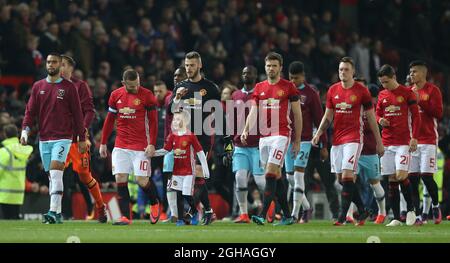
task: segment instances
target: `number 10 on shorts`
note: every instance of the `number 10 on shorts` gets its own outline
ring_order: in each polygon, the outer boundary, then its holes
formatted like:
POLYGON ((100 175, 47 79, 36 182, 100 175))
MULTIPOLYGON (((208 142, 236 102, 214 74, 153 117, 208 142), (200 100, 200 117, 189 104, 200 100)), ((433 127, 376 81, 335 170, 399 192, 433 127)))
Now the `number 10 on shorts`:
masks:
POLYGON ((142 171, 147 171, 148 169, 148 161, 144 160, 146 161, 141 161, 140 164, 140 168, 138 168, 142 171))

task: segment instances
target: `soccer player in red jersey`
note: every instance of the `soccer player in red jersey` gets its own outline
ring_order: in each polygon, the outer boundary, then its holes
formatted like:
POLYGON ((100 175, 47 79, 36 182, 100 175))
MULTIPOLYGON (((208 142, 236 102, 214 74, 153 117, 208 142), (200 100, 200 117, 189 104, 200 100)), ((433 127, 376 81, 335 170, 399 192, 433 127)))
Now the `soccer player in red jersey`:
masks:
POLYGON ((156 108, 156 100, 152 92, 140 86, 140 79, 138 74, 135 70, 129 69, 123 73, 122 87, 112 92, 109 99, 109 111, 103 126, 101 143, 100 148, 100 156, 105 159, 107 155, 107 150, 106 143, 114 127, 114 123, 117 119, 117 133, 114 148, 112 154, 112 173, 115 175, 118 189, 118 193, 119 205, 122 215, 121 219, 113 224, 118 225, 127 225, 131 223, 129 206, 130 202, 130 197, 128 187, 128 174, 133 173, 136 177, 137 182, 141 188, 148 196, 150 201, 151 207, 150 219, 152 224, 157 223, 160 213, 160 209, 159 200, 154 183, 150 180, 151 172, 150 162, 149 158, 154 156, 157 133, 157 128, 158 122, 156 108))
POLYGON ((283 219, 279 223, 279 225, 289 225, 295 222, 290 212, 287 199, 287 187, 285 181, 282 177, 281 170, 290 141, 291 131, 289 114, 292 108, 295 121, 295 139, 292 145, 292 150, 293 156, 297 156, 300 148, 300 140, 302 132, 302 115, 299 100, 299 94, 294 84, 287 80, 281 78, 283 59, 281 55, 272 51, 265 57, 265 67, 267 80, 257 83, 252 98, 254 103, 247 118, 246 124, 241 136, 241 140, 243 144, 247 144, 249 138, 249 134, 253 134, 254 128, 256 124, 257 115, 259 115, 259 121, 261 137, 259 142, 260 154, 260 162, 265 168, 265 174, 266 182, 264 196, 264 204, 262 212, 259 216, 252 216, 252 220, 259 225, 264 225, 265 218, 270 205, 276 195, 284 215, 283 219), (267 125, 265 128, 260 125, 267 125))
POLYGON ((185 221, 183 220, 184 210, 183 198, 186 200, 190 207, 190 213, 196 209, 193 197, 196 170, 194 153, 196 153, 198 159, 201 164, 202 169, 202 173, 205 179, 209 179, 209 171, 206 156, 196 136, 187 129, 187 124, 190 119, 188 111, 183 111, 179 112, 175 112, 173 116, 172 127, 172 131, 168 136, 164 144, 164 148, 156 151, 154 156, 161 156, 173 151, 174 157, 174 161, 173 174, 168 186, 177 193, 177 205, 178 215, 177 226, 185 225, 185 221))
POLYGON ((386 226, 397 226, 401 225, 400 218, 400 201, 399 184, 407 205, 406 225, 413 225, 416 220, 412 199, 410 182, 408 178, 408 173, 411 156, 411 152, 417 151, 417 139, 419 134, 420 120, 416 97, 412 90, 402 85, 397 82, 394 68, 389 65, 383 65, 377 74, 380 82, 384 88, 379 94, 376 111, 378 123, 383 127, 382 134, 383 143, 386 147, 386 151, 385 155, 381 157, 381 174, 389 176, 389 197, 391 202, 391 206, 394 214, 394 219, 386 226))
POLYGON ((339 226, 344 224, 347 212, 352 201, 355 203, 359 211, 358 225, 363 225, 368 214, 364 207, 358 190, 355 185, 355 174, 360 154, 362 149, 363 137, 363 114, 366 114, 371 129, 375 136, 377 154, 383 155, 384 149, 376 120, 370 93, 366 87, 354 81, 353 77, 355 72, 354 61, 349 57, 343 57, 339 64, 339 77, 341 81, 332 85, 327 92, 326 110, 323 117, 320 125, 312 140, 312 145, 316 145, 320 142, 320 137, 326 130, 334 119, 333 139, 330 158, 331 166, 331 171, 337 174, 343 186, 341 197, 341 211, 338 220, 333 224, 339 226))
POLYGON ((72 141, 72 137, 78 138, 78 149, 81 154, 86 153, 85 131, 83 123, 83 113, 81 108, 80 101, 76 88, 72 82, 61 78, 61 55, 52 53, 47 56, 46 67, 48 73, 47 77, 34 83, 32 88, 31 95, 26 108, 25 115, 22 126, 21 144, 26 145, 28 138, 28 133, 33 124, 34 120, 37 119, 39 128, 39 148, 44 170, 49 173, 49 179, 50 207, 49 212, 43 215, 43 223, 51 224, 62 223, 61 208, 61 203, 63 191, 63 174, 65 163, 72 141))
MULTIPOLYGON (((421 178, 431 198, 433 215, 435 224, 439 224, 442 220, 441 211, 439 207, 438 192, 437 183, 433 180, 433 176, 437 169, 437 156, 438 134, 438 121, 443 117, 443 106, 442 95, 438 87, 426 81, 427 71, 427 64, 423 61, 414 61, 409 64, 411 83, 411 90, 415 93, 419 107, 419 111, 421 119, 421 127, 417 138, 418 142, 418 146, 416 151, 412 153, 411 162, 409 172, 409 180, 411 181, 414 206, 418 213, 420 208, 419 184, 421 178)), ((418 217, 416 221, 418 225, 423 221, 427 220, 429 209, 424 203, 422 218, 418 217)))
POLYGON ((77 138, 74 138, 67 157, 66 166, 67 168, 72 162, 72 168, 79 176, 81 182, 85 184, 94 198, 98 216, 98 221, 101 223, 107 223, 106 207, 101 194, 99 185, 96 180, 92 176, 90 170, 90 150, 91 143, 88 137, 89 135, 88 130, 91 124, 95 114, 92 95, 87 83, 72 76, 72 74, 76 64, 73 58, 66 55, 62 55, 61 73, 62 77, 72 82, 77 89, 83 113, 83 123, 86 134, 86 141, 87 151, 82 154, 78 151, 78 147, 77 138))

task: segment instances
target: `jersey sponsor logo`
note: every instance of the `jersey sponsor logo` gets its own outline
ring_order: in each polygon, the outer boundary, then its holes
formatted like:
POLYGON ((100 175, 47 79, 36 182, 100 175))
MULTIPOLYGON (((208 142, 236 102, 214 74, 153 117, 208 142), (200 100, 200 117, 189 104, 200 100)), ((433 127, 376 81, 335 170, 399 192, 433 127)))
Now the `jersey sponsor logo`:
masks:
POLYGON ((279 109, 280 107, 280 100, 272 98, 268 98, 268 99, 262 101, 263 108, 268 109, 279 109))
POLYGON ((124 108, 119 109, 119 113, 124 114, 119 117, 123 118, 136 118, 136 116, 132 116, 129 114, 135 114, 136 110, 128 107, 124 107, 124 108))
POLYGON ((391 105, 385 108, 386 113, 387 112, 392 113, 398 111, 400 111, 400 106, 391 105))
POLYGON ((199 92, 202 97, 206 95, 207 94, 207 90, 205 89, 201 89, 199 92))
POLYGON ((195 98, 188 98, 190 99, 185 99, 184 102, 185 103, 191 106, 193 106, 200 105, 202 102, 202 100, 199 100, 195 98))
POLYGON ((350 98, 351 102, 355 102, 357 100, 357 96, 355 95, 351 95, 350 98))
POLYGON ((404 100, 403 96, 399 96, 396 98, 397 102, 402 103, 404 100))
POLYGON ((63 89, 58 89, 57 94, 57 98, 59 99, 63 99, 65 92, 65 90, 63 89))
POLYGON ((133 104, 137 106, 141 103, 141 100, 137 98, 134 100, 133 99, 133 104))
POLYGON ((178 148, 174 150, 174 158, 187 158, 186 154, 186 150, 183 150, 178 148))
POLYGON ((341 102, 341 103, 336 104, 336 107, 337 109, 345 111, 345 110, 350 109, 352 108, 352 104, 349 104, 345 102, 341 102))
POLYGON ((40 95, 44 95, 45 94, 45 90, 41 90, 40 93, 40 95))
POLYGON ((188 143, 186 142, 188 141, 182 141, 181 145, 184 147, 186 147, 188 143))

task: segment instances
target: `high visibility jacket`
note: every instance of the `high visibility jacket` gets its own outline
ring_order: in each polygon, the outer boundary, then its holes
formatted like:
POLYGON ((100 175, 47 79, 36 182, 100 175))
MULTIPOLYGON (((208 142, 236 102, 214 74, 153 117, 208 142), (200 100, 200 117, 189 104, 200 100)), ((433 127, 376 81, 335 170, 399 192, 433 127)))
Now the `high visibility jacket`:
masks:
POLYGON ((22 205, 24 200, 26 168, 27 161, 33 150, 33 146, 24 146, 20 144, 18 138, 14 137, 5 140, 1 143, 4 147, 0 149, 0 203, 18 205, 22 205))

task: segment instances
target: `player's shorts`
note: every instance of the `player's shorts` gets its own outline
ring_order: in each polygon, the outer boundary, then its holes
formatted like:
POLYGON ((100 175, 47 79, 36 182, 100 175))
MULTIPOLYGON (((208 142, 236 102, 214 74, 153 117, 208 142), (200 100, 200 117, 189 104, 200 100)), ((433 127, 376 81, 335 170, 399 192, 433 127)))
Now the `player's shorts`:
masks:
POLYGON ((290 142, 290 139, 286 136, 282 136, 278 135, 276 136, 262 137, 259 142, 260 156, 260 166, 264 168, 267 163, 271 163, 281 166, 279 167, 283 167, 285 155, 290 142))
POLYGON ((192 175, 187 175, 181 176, 173 175, 169 183, 168 188, 170 187, 171 189, 179 191, 182 191, 182 195, 185 195, 192 196, 194 191, 195 177, 192 175))
POLYGON ((39 146, 40 154, 43 166, 45 171, 49 171, 51 161, 57 161, 62 163, 66 163, 67 156, 71 146, 72 140, 70 139, 60 139, 62 140, 39 141, 39 146))
POLYGON ((260 166, 259 160, 260 156, 259 149, 256 147, 239 147, 235 146, 232 159, 232 167, 234 173, 240 170, 246 170, 251 172, 255 176, 260 176, 264 174, 264 170, 260 166))
POLYGON ((174 155, 173 151, 170 151, 170 152, 165 155, 164 154, 163 165, 163 173, 168 172, 172 173, 173 172, 174 162, 174 155))
POLYGON ((384 155, 380 158, 381 168, 381 175, 392 175, 396 174, 396 171, 409 171, 410 158, 411 158, 408 145, 401 145, 399 146, 386 146, 384 155))
POLYGON ((437 158, 437 149, 436 145, 426 144, 419 144, 416 151, 411 153, 411 159, 409 171, 411 173, 437 173, 437 166, 436 162, 437 158))
POLYGON ((343 170, 351 170, 355 172, 357 171, 358 162, 362 148, 362 144, 358 143, 347 143, 339 145, 333 145, 331 148, 330 156, 331 172, 341 174, 343 170))
POLYGON ((70 147, 70 150, 68 154, 65 167, 67 168, 70 164, 71 162, 72 164, 72 168, 76 173, 81 174, 86 174, 90 173, 90 155, 89 151, 84 152, 86 153, 81 154, 78 149, 78 142, 76 143, 72 143, 70 147))
POLYGON ((358 162, 358 171, 357 173, 363 181, 372 180, 379 180, 381 179, 380 168, 380 163, 379 158, 377 154, 373 155, 361 155, 358 162))
POLYGON ((301 142, 300 149, 300 150, 295 159, 294 161, 294 158, 292 154, 292 143, 290 143, 286 154, 285 161, 285 165, 286 173, 290 173, 288 174, 294 173, 294 166, 297 167, 305 168, 307 165, 312 145, 311 142, 301 142))
POLYGON ((150 159, 145 156, 145 152, 119 148, 115 147, 112 153, 112 175, 121 174, 133 174, 136 176, 151 176, 151 164, 150 159))

